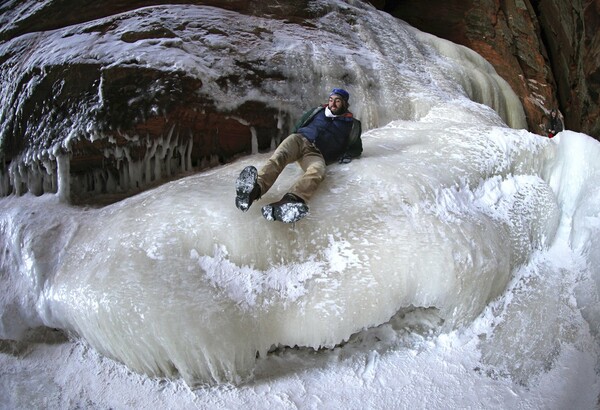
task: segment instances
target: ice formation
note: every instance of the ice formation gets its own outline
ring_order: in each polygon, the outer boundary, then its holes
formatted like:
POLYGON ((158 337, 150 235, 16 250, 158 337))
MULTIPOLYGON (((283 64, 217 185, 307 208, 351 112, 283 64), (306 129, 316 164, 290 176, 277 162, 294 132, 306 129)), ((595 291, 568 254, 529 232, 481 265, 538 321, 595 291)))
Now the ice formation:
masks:
MULTIPOLYGON (((438 117, 432 122, 398 121, 365 134, 365 156, 347 165, 331 166, 318 196, 311 203, 311 215, 295 226, 269 223, 260 216, 260 205, 243 214, 235 208, 233 182, 241 167, 267 159, 261 154, 214 170, 186 178, 101 209, 72 212, 69 221, 49 225, 48 234, 42 238, 28 238, 24 217, 32 223, 43 223, 44 216, 23 215, 18 208, 3 209, 3 232, 11 222, 17 225, 7 238, 26 238, 20 252, 15 243, 5 248, 22 259, 18 273, 28 285, 28 294, 40 318, 21 318, 22 322, 66 329, 84 337, 93 346, 136 370, 153 374, 182 375, 187 381, 238 381, 250 374, 257 352, 264 356, 273 345, 331 347, 363 328, 383 323, 404 306, 435 307, 446 330, 465 323, 477 316, 489 301, 504 290, 513 270, 526 261, 532 251, 548 245, 558 225, 558 209, 554 194, 541 176, 557 150, 551 141, 530 134, 480 122, 471 126, 438 117), (52 261, 48 263, 41 252, 52 252, 52 261), (43 251, 47 240, 55 242, 53 248, 43 251)), ((291 168, 277 181, 280 188, 268 193, 261 201, 269 201, 281 195, 300 170, 291 168)))
MULTIPOLYGON (((324 57, 316 40, 311 46, 306 71, 322 66, 321 78, 309 84, 301 96, 313 95, 349 74, 356 115, 374 128, 364 134, 364 157, 347 164, 330 165, 326 178, 310 205, 310 215, 294 226, 267 222, 260 216, 260 206, 282 196, 300 170, 289 166, 271 191, 244 214, 234 206, 234 181, 241 168, 264 161, 268 154, 258 154, 165 185, 101 209, 79 209, 57 204, 59 195, 42 195, 48 212, 29 212, 27 197, 0 201, 1 271, 7 285, 0 298, 0 337, 19 339, 31 328, 40 325, 68 330, 88 341, 94 348, 138 371, 154 375, 182 376, 188 383, 238 382, 251 376, 256 357, 265 355, 273 346, 331 347, 348 339, 353 333, 388 321, 397 311, 408 306, 435 310, 440 326, 448 331, 471 321, 505 289, 513 273, 537 251, 550 245, 558 229, 569 229, 559 212, 577 192, 565 192, 592 183, 592 178, 574 186, 559 173, 570 149, 598 151, 598 143, 573 133, 551 140, 505 126, 504 119, 520 117, 514 103, 506 104, 508 92, 487 66, 467 50, 439 42, 383 15, 369 11, 366 23, 353 28, 366 45, 339 66, 327 66, 331 53, 324 57), (486 105, 469 100, 470 92, 489 101, 505 118, 486 105), (452 59, 476 61, 474 65, 457 63, 452 59), (373 50, 387 50, 377 56, 373 50)), ((595 217, 593 207, 578 206, 582 201, 571 203, 573 224, 595 217)), ((301 41, 297 31, 278 37, 290 50, 301 41)), ((586 239, 576 234, 572 241, 585 248, 586 239)), ((340 40, 339 57, 352 48, 340 40)))

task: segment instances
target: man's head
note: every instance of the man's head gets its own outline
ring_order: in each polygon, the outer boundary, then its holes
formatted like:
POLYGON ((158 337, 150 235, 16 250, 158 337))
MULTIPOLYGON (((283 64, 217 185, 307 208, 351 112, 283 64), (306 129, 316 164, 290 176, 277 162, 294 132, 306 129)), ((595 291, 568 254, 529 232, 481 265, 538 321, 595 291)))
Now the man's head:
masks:
POLYGON ((329 109, 334 115, 338 115, 342 114, 348 110, 349 104, 349 93, 345 90, 338 88, 334 88, 331 93, 329 97, 328 104, 329 109))

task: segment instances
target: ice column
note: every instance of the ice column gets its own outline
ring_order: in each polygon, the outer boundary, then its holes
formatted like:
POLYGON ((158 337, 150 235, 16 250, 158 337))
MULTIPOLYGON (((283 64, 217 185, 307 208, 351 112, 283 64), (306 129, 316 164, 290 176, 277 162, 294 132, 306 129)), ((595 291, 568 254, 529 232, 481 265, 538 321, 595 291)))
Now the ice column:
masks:
POLYGON ((57 194, 59 198, 60 202, 68 203, 70 198, 70 161, 68 153, 62 153, 57 155, 56 159, 57 161, 58 188, 57 194))

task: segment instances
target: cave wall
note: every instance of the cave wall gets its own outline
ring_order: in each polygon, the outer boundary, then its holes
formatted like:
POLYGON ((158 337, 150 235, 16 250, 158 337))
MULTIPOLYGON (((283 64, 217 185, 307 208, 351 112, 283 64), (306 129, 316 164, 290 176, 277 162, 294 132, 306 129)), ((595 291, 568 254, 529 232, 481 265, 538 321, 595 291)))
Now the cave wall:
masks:
POLYGON ((563 117, 566 128, 588 134, 600 140, 600 104, 599 100, 600 84, 600 0, 436 0, 422 1, 418 0, 375 0, 374 5, 405 21, 421 30, 466 46, 476 51, 489 61, 520 97, 526 113, 529 130, 542 135, 548 112, 553 108, 558 108, 563 117))

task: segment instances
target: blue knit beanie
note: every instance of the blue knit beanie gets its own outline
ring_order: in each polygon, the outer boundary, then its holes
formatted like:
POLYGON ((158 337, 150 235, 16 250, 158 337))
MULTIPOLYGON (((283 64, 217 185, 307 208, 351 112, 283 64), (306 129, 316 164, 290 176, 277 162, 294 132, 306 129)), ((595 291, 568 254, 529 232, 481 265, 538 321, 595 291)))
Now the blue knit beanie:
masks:
POLYGON ((347 102, 348 104, 350 95, 349 94, 346 90, 339 88, 334 88, 331 93, 330 96, 330 97, 335 94, 339 96, 347 102))

